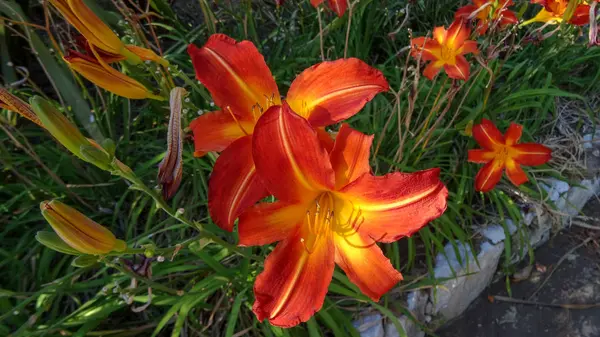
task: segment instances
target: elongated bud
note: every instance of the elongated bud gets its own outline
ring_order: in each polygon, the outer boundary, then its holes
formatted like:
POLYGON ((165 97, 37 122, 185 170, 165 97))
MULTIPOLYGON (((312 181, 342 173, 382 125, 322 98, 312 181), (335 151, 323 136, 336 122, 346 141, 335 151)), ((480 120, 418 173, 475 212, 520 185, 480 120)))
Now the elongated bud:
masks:
POLYGON ((103 150, 100 146, 95 145, 82 135, 80 131, 60 112, 49 102, 38 96, 33 96, 30 101, 31 107, 43 125, 53 137, 75 155, 81 159, 97 166, 105 170, 109 169, 111 162, 110 157, 107 152, 103 150), (96 148, 97 150, 91 149, 96 148))
POLYGON ((183 97, 187 94, 186 90, 177 86, 170 92, 170 116, 167 139, 167 151, 164 158, 159 165, 158 179, 162 187, 162 194, 165 199, 171 198, 177 191, 181 183, 183 164, 182 155, 183 147, 181 129, 181 114, 183 101, 183 97))
POLYGON ((51 201, 45 201, 40 204, 40 208, 43 216, 62 240, 72 248, 83 254, 100 255, 106 254, 112 251, 123 251, 127 248, 125 242, 117 239, 112 232, 84 215, 73 208, 66 205, 56 200, 51 201))
POLYGON ((7 90, 3 87, 0 86, 0 107, 17 113, 33 122, 42 127, 43 127, 39 119, 32 110, 30 106, 21 100, 17 97, 13 95, 7 90))
POLYGON ((36 240, 45 246, 49 248, 58 252, 70 255, 80 255, 81 253, 65 243, 56 233, 47 231, 39 231, 36 235, 36 240))
POLYGON ((105 64, 101 64, 102 60, 91 57, 77 52, 72 51, 63 58, 71 68, 96 85, 108 91, 120 96, 132 99, 144 99, 149 98, 159 100, 164 100, 163 98, 154 94, 138 81, 128 76, 105 64))

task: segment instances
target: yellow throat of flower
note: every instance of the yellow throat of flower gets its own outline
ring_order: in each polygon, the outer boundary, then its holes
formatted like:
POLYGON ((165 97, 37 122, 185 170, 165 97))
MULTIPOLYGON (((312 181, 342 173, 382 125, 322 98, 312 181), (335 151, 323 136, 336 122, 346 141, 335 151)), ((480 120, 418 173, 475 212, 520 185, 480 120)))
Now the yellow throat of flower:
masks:
POLYGON ((456 57, 457 53, 455 49, 450 47, 446 45, 442 45, 440 49, 440 60, 444 62, 445 64, 454 65, 456 62, 456 57))

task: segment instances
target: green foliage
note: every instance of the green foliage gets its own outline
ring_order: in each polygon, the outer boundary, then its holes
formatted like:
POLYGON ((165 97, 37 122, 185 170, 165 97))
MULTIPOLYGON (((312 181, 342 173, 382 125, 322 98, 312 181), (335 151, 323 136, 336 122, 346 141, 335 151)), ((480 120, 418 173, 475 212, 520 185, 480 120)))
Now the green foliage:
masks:
MULTIPOLYGON (((272 247, 232 248, 238 238, 213 225, 207 211, 207 182, 215 159, 212 154, 200 159, 193 157, 193 143, 185 141, 183 182, 176 196, 167 205, 171 210, 182 209, 195 226, 200 226, 215 237, 199 237, 196 230, 168 215, 153 197, 119 178, 77 159, 36 126, 4 112, 0 119, 0 162, 2 166, 0 248, 0 335, 25 336, 174 336, 185 335, 266 336, 359 336, 350 321, 361 308, 375 308, 404 335, 396 315, 406 312, 393 303, 396 295, 386 295, 380 303, 372 303, 342 272, 336 271, 323 308, 307 323, 286 331, 257 321, 251 311, 253 300, 252 285, 272 247), (130 259, 132 265, 142 264, 145 256, 154 258, 151 276, 137 276, 137 286, 131 288, 132 268, 122 259, 105 258, 100 264, 86 256, 76 258, 48 249, 35 240, 37 231, 49 229, 38 210, 40 200, 61 199, 83 211, 94 220, 106 226, 137 251, 130 259), (151 301, 150 305, 139 312, 131 311, 151 301)), ((500 214, 500 224, 509 219, 518 224, 520 210, 502 190, 484 195, 473 190, 478 165, 466 163, 466 152, 476 144, 463 132, 468 125, 484 117, 492 119, 502 131, 513 121, 524 125, 524 139, 531 142, 556 112, 556 97, 582 100, 596 88, 600 74, 600 48, 587 49, 575 30, 567 28, 537 45, 524 43, 514 53, 500 52, 487 63, 494 77, 472 59, 472 77, 465 83, 454 83, 442 76, 433 81, 422 78, 415 83, 416 62, 407 56, 408 27, 414 36, 424 36, 435 26, 450 24, 457 1, 379 1, 361 0, 354 9, 346 46, 348 14, 339 19, 329 11, 322 13, 324 46, 327 60, 347 56, 360 58, 384 72, 394 93, 379 95, 349 122, 353 127, 375 136, 371 165, 377 174, 440 167, 450 193, 447 213, 411 238, 382 246, 393 265, 405 274, 400 291, 435 285, 436 279, 420 276, 432 270, 435 258, 447 242, 472 242, 475 228, 491 214, 500 214), (461 87, 452 100, 444 95, 456 86, 461 87)), ((157 166, 166 150, 168 108, 164 103, 131 101, 98 90, 81 79, 76 82, 51 47, 45 33, 34 28, 0 21, 0 57, 5 85, 19 79, 9 61, 31 68, 32 82, 12 90, 23 99, 36 93, 63 102, 63 113, 75 119, 87 135, 102 142, 148 186, 156 185, 157 166), (39 65, 18 63, 25 45, 36 51, 39 65), (14 31, 22 33, 28 40, 21 39, 14 31)), ((307 1, 290 1, 278 8, 270 1, 195 1, 197 21, 188 25, 178 17, 184 14, 172 8, 166 0, 149 1, 155 15, 152 22, 175 82, 188 88, 190 101, 185 104, 184 127, 196 116, 196 112, 213 110, 209 94, 196 80, 186 49, 189 43, 202 44, 213 31, 253 41, 265 57, 283 93, 301 70, 321 61, 319 29, 316 12, 307 1)), ((2 1, 0 12, 14 21, 28 22, 28 18, 13 1, 2 1)), ((513 253, 526 254, 526 237, 519 243, 507 242, 505 269, 513 253)), ((514 188, 504 182, 503 190, 518 191, 540 201, 544 197, 526 186, 514 188)), ((525 32, 519 31, 504 41, 479 41, 484 44, 516 44, 525 32)), ((115 25, 125 39, 139 40, 128 25, 115 25)), ((36 24, 45 25, 39 4, 29 8, 36 24)), ((71 42, 62 30, 57 33, 62 46, 71 42)), ((533 172, 560 175, 547 166, 533 172)), ((132 66, 127 72, 134 77, 143 71, 132 66)), ((149 21, 141 21, 148 31, 149 21)), ((119 18, 122 13, 108 13, 119 18)))

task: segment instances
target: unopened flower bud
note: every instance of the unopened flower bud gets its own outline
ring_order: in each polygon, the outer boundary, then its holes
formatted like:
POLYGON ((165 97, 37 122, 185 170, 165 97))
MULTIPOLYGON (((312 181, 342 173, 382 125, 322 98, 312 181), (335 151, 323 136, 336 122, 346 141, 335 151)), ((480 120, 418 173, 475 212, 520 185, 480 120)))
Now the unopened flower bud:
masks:
POLYGON ((107 169, 111 162, 109 154, 96 144, 85 138, 75 125, 74 125, 60 112, 49 102, 38 96, 34 96, 30 101, 31 106, 37 116, 42 124, 55 139, 63 145, 76 156, 83 160, 93 164, 103 169, 107 169))
POLYGON ((56 233, 47 231, 39 231, 36 235, 36 240, 45 246, 51 249, 64 254, 75 255, 79 255, 80 253, 64 242, 56 233))
POLYGON ((126 242, 116 239, 113 233, 104 227, 92 220, 73 208, 66 205, 56 200, 51 201, 45 201, 40 204, 40 208, 44 217, 63 241, 72 248, 83 254, 100 255, 108 253, 112 251, 124 251, 126 248, 126 242))

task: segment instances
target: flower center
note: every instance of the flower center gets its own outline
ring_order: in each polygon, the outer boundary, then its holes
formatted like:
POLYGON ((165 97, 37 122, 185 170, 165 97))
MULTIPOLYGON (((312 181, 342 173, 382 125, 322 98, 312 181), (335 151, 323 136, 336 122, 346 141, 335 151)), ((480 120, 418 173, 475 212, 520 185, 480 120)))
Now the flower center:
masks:
MULTIPOLYGON (((352 203, 336 198, 334 194, 330 192, 324 192, 315 199, 309 210, 307 210, 305 223, 306 229, 305 233, 308 233, 301 240, 305 248, 309 253, 313 252, 320 239, 334 234, 345 239, 357 233, 364 221, 362 210, 354 206, 352 203)), ((372 246, 370 243, 367 247, 372 246)))
POLYGON ((450 64, 454 64, 455 62, 455 57, 456 57, 454 49, 444 45, 442 45, 441 50, 441 57, 444 62, 450 64))
POLYGON ((502 162, 506 162, 509 156, 509 147, 505 146, 503 146, 499 149, 498 150, 496 155, 496 159, 502 162))

